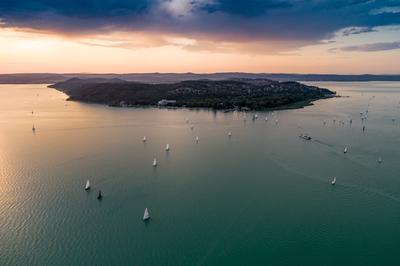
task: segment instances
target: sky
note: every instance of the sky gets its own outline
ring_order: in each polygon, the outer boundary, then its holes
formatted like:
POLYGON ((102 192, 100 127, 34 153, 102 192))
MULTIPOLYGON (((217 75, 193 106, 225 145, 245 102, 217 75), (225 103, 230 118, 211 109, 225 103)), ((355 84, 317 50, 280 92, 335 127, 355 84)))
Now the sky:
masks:
POLYGON ((387 74, 400 74, 400 0, 169 0, 0 0, 0 73, 28 73, 47 72, 68 73, 87 72, 96 73, 193 72, 201 73, 220 72, 288 73, 387 74))

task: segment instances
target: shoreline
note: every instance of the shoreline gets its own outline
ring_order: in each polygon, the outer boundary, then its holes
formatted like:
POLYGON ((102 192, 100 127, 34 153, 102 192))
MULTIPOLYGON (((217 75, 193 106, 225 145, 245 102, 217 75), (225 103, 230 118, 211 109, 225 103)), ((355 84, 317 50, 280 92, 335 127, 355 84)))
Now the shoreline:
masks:
MULTIPOLYGON (((315 101, 324 100, 335 98, 342 98, 345 96, 339 96, 335 95, 333 96, 329 96, 322 98, 314 99, 292 103, 287 105, 278 106, 269 108, 251 109, 246 107, 244 108, 230 109, 232 108, 224 109, 217 109, 210 107, 202 107, 180 106, 170 106, 148 105, 128 105, 124 106, 112 105, 104 103, 85 101, 75 100, 68 98, 64 101, 71 102, 81 103, 83 104, 98 105, 113 108, 139 109, 149 109, 151 108, 156 109, 179 110, 185 109, 190 110, 208 110, 210 111, 228 113, 237 111, 240 112, 256 112, 254 111, 264 112, 284 110, 289 110, 302 109, 309 106, 313 106, 315 101)), ((62 93, 67 96, 68 96, 64 91, 54 88, 50 88, 56 90, 62 93)))

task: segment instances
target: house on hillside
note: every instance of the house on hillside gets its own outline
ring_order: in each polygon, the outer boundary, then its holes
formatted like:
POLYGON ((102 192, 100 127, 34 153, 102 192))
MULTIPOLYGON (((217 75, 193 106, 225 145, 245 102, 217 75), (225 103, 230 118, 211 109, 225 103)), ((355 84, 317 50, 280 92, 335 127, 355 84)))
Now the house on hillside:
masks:
POLYGON ((163 99, 159 101, 158 100, 158 105, 161 106, 174 105, 176 104, 176 100, 171 100, 163 99))

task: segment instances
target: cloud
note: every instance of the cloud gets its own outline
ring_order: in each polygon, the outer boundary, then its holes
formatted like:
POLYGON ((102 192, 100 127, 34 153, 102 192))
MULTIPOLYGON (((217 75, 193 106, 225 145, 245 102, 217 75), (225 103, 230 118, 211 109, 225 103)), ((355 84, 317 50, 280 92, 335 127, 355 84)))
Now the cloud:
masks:
MULTIPOLYGON (((223 48, 226 44, 239 43, 241 47, 249 43, 255 43, 259 46, 272 47, 270 44, 278 43, 281 50, 286 50, 331 39, 335 32, 344 29, 343 34, 345 36, 372 31, 374 27, 400 24, 400 19, 392 0, 321 0, 317 1, 305 0, 96 0, 82 0, 78 1, 64 0, 0 0, 0 27, 27 28, 70 35, 106 34, 114 32, 144 32, 155 35, 159 34, 177 36, 181 38, 194 39, 210 48, 213 44, 224 43, 223 48), (392 8, 390 13, 388 7, 392 8)), ((191 49, 201 49, 196 45, 191 44, 186 46, 191 49)), ((126 43, 122 42, 115 45, 130 46, 126 43)))
POLYGON ((180 18, 189 17, 195 14, 198 9, 205 8, 206 6, 214 4, 214 0, 169 0, 165 1, 161 1, 159 5, 160 10, 162 10, 173 17, 180 18))
POLYGON ((291 8, 296 1, 278 0, 272 0, 267 1, 263 0, 250 0, 252 1, 244 0, 220 0, 218 1, 214 1, 210 4, 206 5, 204 9, 211 13, 214 12, 222 12, 247 17, 258 16, 263 15, 268 12, 278 9, 284 9, 291 8))
POLYGON ((372 15, 376 15, 386 13, 393 13, 395 14, 400 13, 400 6, 392 6, 390 7, 385 7, 373 10, 370 12, 372 15))
POLYGON ((372 28, 368 27, 348 27, 350 28, 346 28, 342 29, 342 35, 345 36, 350 36, 350 35, 366 33, 371 32, 373 32, 377 31, 372 28))
POLYGON ((397 42, 383 42, 364 44, 360 45, 348 46, 339 48, 335 48, 330 51, 334 51, 333 52, 338 50, 348 52, 369 52, 386 51, 391 50, 400 49, 400 41, 395 41, 397 42))

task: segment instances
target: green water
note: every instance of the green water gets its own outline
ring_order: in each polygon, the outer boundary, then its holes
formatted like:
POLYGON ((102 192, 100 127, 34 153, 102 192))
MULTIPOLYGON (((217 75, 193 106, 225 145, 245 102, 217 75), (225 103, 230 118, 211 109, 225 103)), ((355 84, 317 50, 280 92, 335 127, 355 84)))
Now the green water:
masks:
POLYGON ((253 122, 249 113, 244 123, 242 113, 227 113, 207 111, 112 108, 103 106, 66 102, 64 95, 43 85, 0 85, 0 265, 400 265, 400 107, 400 83, 373 82, 369 83, 316 83, 349 97, 322 100, 304 109, 272 112, 258 112, 259 119, 253 122), (360 113, 369 109, 366 130, 362 132, 360 113), (149 223, 143 223, 142 216, 146 206, 153 217, 149 223), (313 141, 302 140, 298 136, 301 132, 313 136, 313 141), (85 179, 91 179, 91 192, 84 192, 85 179), (96 198, 99 188, 105 197, 99 202, 96 198), (158 159, 158 168, 152 168, 153 157, 158 159), (337 176, 336 187, 330 184, 332 176, 337 176), (164 149, 168 142, 171 148, 168 154, 164 149), (342 153, 345 146, 349 147, 348 154, 342 153), (377 161, 379 156, 384 160, 380 165, 377 161), (145 134, 148 142, 141 142, 145 134), (351 128, 348 119, 354 120, 351 128), (36 134, 31 130, 34 123, 36 134))

